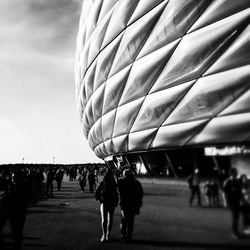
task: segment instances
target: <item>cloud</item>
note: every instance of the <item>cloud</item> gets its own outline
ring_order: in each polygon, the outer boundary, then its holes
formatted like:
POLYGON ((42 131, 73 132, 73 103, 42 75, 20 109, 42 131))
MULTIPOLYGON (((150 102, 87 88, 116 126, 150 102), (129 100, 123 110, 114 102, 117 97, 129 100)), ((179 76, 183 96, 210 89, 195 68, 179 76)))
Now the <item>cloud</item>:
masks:
POLYGON ((68 53, 66 52, 72 53, 72 43, 75 43, 77 30, 78 30, 78 24, 81 8, 81 2, 72 0, 25 0, 3 0, 0 2, 1 30, 0 40, 2 44, 2 41, 9 44, 11 36, 15 41, 19 41, 24 46, 31 49, 49 53, 61 52, 68 53))

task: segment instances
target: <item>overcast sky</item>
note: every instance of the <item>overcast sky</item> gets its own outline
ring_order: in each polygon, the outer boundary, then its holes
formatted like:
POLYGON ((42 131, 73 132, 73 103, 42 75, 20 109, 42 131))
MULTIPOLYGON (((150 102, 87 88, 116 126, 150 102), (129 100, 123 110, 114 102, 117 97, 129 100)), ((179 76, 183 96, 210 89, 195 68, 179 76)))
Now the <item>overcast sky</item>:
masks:
POLYGON ((0 163, 20 163, 24 157, 26 163, 51 163, 54 155, 56 163, 101 162, 88 147, 87 141, 83 135, 76 107, 75 95, 74 68, 76 36, 82 0, 0 0, 0 110, 0 163))

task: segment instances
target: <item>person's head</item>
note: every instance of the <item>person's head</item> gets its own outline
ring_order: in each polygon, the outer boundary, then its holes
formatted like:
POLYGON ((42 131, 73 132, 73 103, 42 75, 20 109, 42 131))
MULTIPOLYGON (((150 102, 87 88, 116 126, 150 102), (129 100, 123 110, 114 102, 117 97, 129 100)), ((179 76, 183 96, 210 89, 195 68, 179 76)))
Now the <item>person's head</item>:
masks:
POLYGON ((236 168, 231 168, 229 174, 230 172, 230 177, 234 178, 233 179, 237 178, 238 173, 236 168))
POLYGON ((199 169, 197 167, 194 171, 195 174, 198 174, 199 173, 199 169))
POLYGON ((123 175, 124 177, 129 179, 133 178, 133 172, 129 169, 127 169, 123 171, 123 175))
POLYGON ((247 181, 247 175, 246 174, 242 174, 240 177, 240 179, 242 183, 246 183, 247 181))

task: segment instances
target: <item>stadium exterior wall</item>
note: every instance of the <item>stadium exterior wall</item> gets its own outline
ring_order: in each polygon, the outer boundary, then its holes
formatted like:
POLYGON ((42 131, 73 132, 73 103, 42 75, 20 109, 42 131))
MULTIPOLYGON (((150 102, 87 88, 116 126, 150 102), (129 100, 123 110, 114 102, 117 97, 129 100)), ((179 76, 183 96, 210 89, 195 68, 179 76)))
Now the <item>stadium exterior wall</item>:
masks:
POLYGON ((229 146, 248 147, 250 140, 250 27, 250 1, 242 0, 210 0, 83 0, 77 44, 76 67, 75 71, 77 104, 84 133, 92 149, 98 157, 106 160, 114 156, 128 156, 134 154, 140 157, 148 152, 169 152, 173 150, 193 149, 193 152, 208 147, 224 147, 229 146))

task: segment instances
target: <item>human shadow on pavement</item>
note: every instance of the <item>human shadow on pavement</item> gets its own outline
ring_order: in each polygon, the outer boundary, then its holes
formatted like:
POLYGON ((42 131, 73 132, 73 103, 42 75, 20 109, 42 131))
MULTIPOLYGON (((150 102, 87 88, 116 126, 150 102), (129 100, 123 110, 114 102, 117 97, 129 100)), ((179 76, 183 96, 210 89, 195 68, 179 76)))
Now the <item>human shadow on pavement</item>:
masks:
POLYGON ((27 214, 41 214, 56 213, 64 213, 64 211, 58 210, 29 210, 28 209, 27 214))
POLYGON ((25 243, 27 242, 23 243, 23 246, 33 247, 38 248, 46 247, 49 245, 38 243, 25 243))
POLYGON ((194 249, 198 248, 211 249, 249 249, 249 245, 243 245, 235 243, 236 244, 230 243, 213 243, 193 242, 179 242, 161 241, 141 240, 135 240, 137 239, 131 241, 131 243, 135 244, 139 244, 156 246, 173 247, 194 249))

